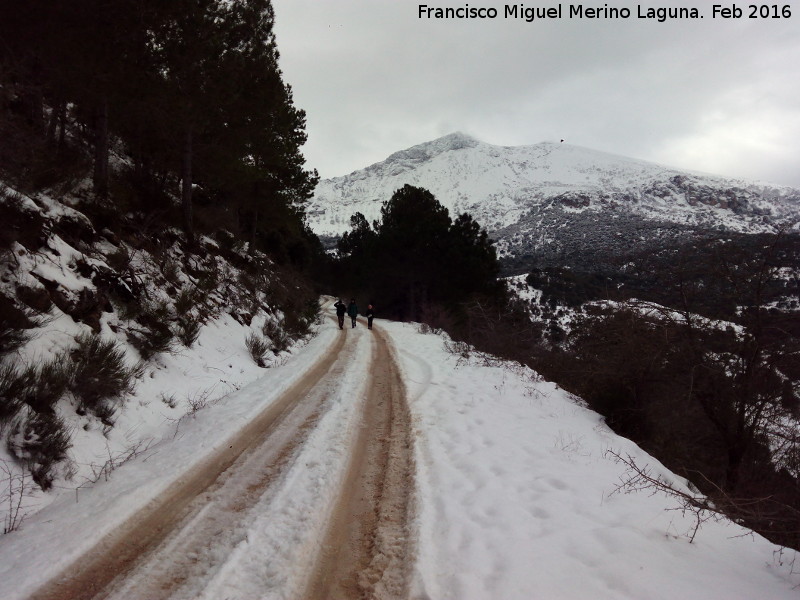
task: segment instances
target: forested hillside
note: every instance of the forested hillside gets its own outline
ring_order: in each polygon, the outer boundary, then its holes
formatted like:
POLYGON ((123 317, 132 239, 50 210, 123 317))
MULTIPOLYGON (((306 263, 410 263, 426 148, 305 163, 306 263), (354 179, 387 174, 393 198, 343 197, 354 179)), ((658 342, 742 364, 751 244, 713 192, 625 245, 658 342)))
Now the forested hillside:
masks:
POLYGON ((168 3, 145 1, 3 3, 0 19, 2 92, 0 98, 3 115, 0 149, 0 169, 5 179, 27 191, 58 184, 63 191, 82 177, 91 165, 94 202, 120 215, 136 210, 169 222, 179 218, 188 243, 193 245, 198 225, 194 205, 215 207, 205 221, 213 227, 225 226, 253 244, 260 235, 266 241, 278 227, 298 229, 292 210, 312 193, 317 174, 304 170, 300 148, 305 140, 305 113, 294 106, 291 89, 282 79, 273 29, 274 14, 269 0, 228 2, 210 0, 168 3), (169 209, 180 181, 180 214, 169 209))
MULTIPOLYGON (((234 369, 235 360, 211 367, 196 346, 207 330, 213 353, 248 354, 259 367, 270 367, 292 343, 306 335, 318 312, 318 292, 311 278, 323 257, 319 241, 304 225, 303 206, 318 178, 304 167, 305 113, 294 105, 290 86, 283 81, 274 33, 274 14, 270 1, 92 1, 84 2, 3 2, 0 6, 0 319, 0 458, 8 478, 1 497, 20 499, 31 493, 30 476, 41 491, 60 481, 98 478, 95 450, 106 448, 110 469, 145 443, 132 433, 114 431, 116 423, 148 422, 166 410, 167 418, 179 420, 256 375, 248 369, 234 369), (203 376, 188 375, 202 363, 203 376), (134 407, 125 404, 130 397, 140 397, 134 407)), ((5 521, 6 532, 19 526, 25 503, 5 521)))

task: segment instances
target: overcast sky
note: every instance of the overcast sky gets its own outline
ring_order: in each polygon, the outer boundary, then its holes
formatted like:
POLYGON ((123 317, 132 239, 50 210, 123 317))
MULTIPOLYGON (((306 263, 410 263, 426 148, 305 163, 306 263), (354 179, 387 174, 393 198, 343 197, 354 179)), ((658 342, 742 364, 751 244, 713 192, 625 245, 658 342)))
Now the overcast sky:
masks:
MULTIPOLYGON (((459 130, 496 145, 523 145, 563 139, 572 144, 688 169, 800 186, 800 4, 794 3, 791 18, 748 19, 748 4, 736 3, 744 11, 741 19, 712 18, 712 2, 664 0, 659 6, 697 8, 704 19, 663 21, 638 19, 636 3, 609 1, 582 5, 586 7, 630 7, 629 19, 569 19, 569 3, 562 3, 562 19, 534 20, 503 18, 503 3, 493 1, 429 2, 429 7, 497 8, 498 18, 449 20, 419 18, 419 3, 406 0, 274 0, 278 44, 285 81, 293 87, 295 104, 306 111, 309 140, 304 148, 307 164, 325 177, 343 175, 382 160, 394 152, 459 130)), ((559 6, 554 2, 528 2, 525 7, 559 6)), ((643 11, 658 4, 642 3, 643 11)))

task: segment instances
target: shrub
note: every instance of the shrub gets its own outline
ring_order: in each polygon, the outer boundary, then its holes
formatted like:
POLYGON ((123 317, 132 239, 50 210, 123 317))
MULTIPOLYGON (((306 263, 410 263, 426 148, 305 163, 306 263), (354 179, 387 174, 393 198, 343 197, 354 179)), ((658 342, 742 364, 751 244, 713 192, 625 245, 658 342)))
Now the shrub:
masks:
POLYGON ((150 302, 142 302, 142 312, 139 320, 145 324, 158 323, 163 323, 169 320, 171 316, 169 301, 161 299, 157 299, 150 302))
POLYGON ((24 373, 27 380, 27 388, 25 392, 25 402, 38 413, 47 412, 52 412, 53 406, 66 391, 72 381, 71 365, 67 356, 62 356, 45 363, 38 367, 28 367, 24 373))
MULTIPOLYGON (((464 341, 450 340, 444 340, 444 348, 449 353, 458 356, 460 360, 469 360, 475 350, 470 344, 464 341)), ((434 333, 431 331, 422 331, 420 327, 420 333, 434 333)), ((426 324, 422 323, 421 326, 426 324)))
POLYGON ((132 300, 115 302, 115 308, 118 310, 119 318, 124 321, 133 321, 141 315, 141 305, 134 299, 130 299, 132 300))
POLYGON ((163 275, 166 281, 171 284, 177 286, 180 284, 180 274, 181 272, 179 264, 174 259, 166 258, 163 263, 161 269, 163 275))
POLYGON ((178 321, 176 334, 181 343, 188 348, 191 348, 198 338, 201 330, 202 324, 200 320, 190 314, 186 314, 185 316, 179 318, 178 321))
POLYGON ((176 408, 178 404, 178 400, 176 399, 175 394, 166 395, 163 391, 159 396, 162 402, 168 406, 172 409, 176 408))
POLYGON ((66 357, 58 357, 37 367, 32 365, 20 370, 16 366, 7 364, 0 368, 0 427, 12 419, 19 411, 23 404, 27 404, 36 413, 52 413, 55 404, 67 390, 71 381, 71 365, 66 357))
POLYGON ((247 337, 245 341, 246 346, 251 356, 259 367, 265 367, 264 358, 265 355, 270 348, 266 340, 256 332, 251 332, 247 337))
MULTIPOLYGON (((102 399, 94 406, 93 411, 96 416, 106 428, 111 428, 114 424, 114 415, 116 414, 117 406, 109 399, 102 399)), ((108 431, 105 429, 104 433, 108 431)))
POLYGON ((72 352, 73 376, 70 386, 72 391, 80 403, 79 409, 104 412, 103 400, 115 398, 133 390, 133 380, 139 369, 138 367, 127 367, 124 352, 112 341, 105 341, 98 335, 83 334, 77 338, 77 348, 72 352))
POLYGON ((275 321, 267 320, 262 329, 263 334, 269 338, 271 342, 271 346, 270 349, 276 354, 287 349, 291 341, 291 337, 284 328, 281 323, 275 321))
POLYGON ((198 290, 206 294, 215 291, 219 285, 221 280, 221 274, 217 265, 213 263, 207 271, 203 271, 198 279, 196 286, 198 290))
POLYGON ((3 535, 18 530, 21 526, 23 521, 27 515, 27 513, 22 512, 24 498, 31 494, 30 486, 27 472, 23 468, 19 471, 4 460, 0 459, 0 471, 4 475, 3 479, 7 486, 7 491, 6 495, 2 500, 7 503, 8 509, 4 520, 3 535))
POLYGON ((15 366, 8 364, 0 366, 0 431, 4 430, 5 425, 15 417, 22 405, 21 397, 27 385, 26 379, 27 375, 19 372, 15 366))
POLYGON ((173 340, 175 335, 167 323, 172 319, 168 302, 164 300, 156 300, 154 301, 141 303, 139 307, 139 313, 136 317, 137 323, 144 325, 144 329, 138 329, 132 330, 128 340, 137 349, 144 360, 148 360, 156 354, 171 351, 173 340))
POLYGON ((134 297, 129 300, 123 301, 120 306, 120 318, 124 320, 134 320, 139 323, 149 327, 168 321, 171 317, 170 308, 168 301, 162 299, 137 301, 134 297))
POLYGON ((174 304, 176 313, 180 316, 188 313, 196 304, 198 296, 196 288, 186 286, 182 288, 175 297, 175 302, 174 304))
POLYGON ((289 334, 292 338, 297 339, 309 333, 312 324, 319 321, 321 313, 318 299, 314 298, 307 301, 300 307, 296 310, 291 310, 287 313, 283 323, 283 327, 289 334))
POLYGON ((25 312, 16 307, 14 302, 4 295, 0 293, 0 356, 7 354, 14 351, 27 341, 28 337, 25 330, 32 328, 36 325, 36 322, 31 320, 25 312))
POLYGON ((8 440, 8 448, 11 453, 23 462, 31 472, 33 479, 44 491, 51 487, 55 475, 54 468, 57 464, 67 458, 67 452, 71 446, 70 432, 66 428, 62 419, 55 414, 47 413, 36 413, 29 409, 16 419, 11 433, 8 440))
POLYGON ((28 339, 24 331, 10 326, 8 322, 3 319, 0 323, 0 356, 10 353, 22 346, 28 339))
POLYGON ((258 285, 255 277, 243 270, 238 273, 237 277, 237 281, 240 286, 245 290, 251 294, 256 295, 258 291, 258 285))
POLYGON ((143 360, 148 360, 157 354, 169 352, 172 350, 173 339, 175 335, 168 326, 159 324, 150 328, 133 330, 129 336, 129 341, 139 352, 143 360))
POLYGON ((301 338, 309 332, 311 322, 307 320, 302 315, 292 314, 288 314, 283 323, 283 330, 286 336, 293 339, 301 338))

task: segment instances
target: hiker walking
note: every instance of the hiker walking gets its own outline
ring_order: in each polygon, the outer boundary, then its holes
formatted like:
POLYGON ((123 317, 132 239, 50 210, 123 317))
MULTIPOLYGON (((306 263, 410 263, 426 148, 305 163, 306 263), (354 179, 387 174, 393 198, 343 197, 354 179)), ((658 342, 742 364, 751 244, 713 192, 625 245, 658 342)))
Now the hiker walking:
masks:
POLYGON ((336 312, 338 319, 339 326, 340 330, 343 329, 344 322, 344 318, 347 308, 343 301, 339 298, 333 306, 336 308, 336 312))
POLYGON ((374 315, 373 305, 369 304, 366 311, 365 315, 367 316, 368 324, 368 329, 372 330, 372 326, 374 315))
POLYGON ((356 328, 356 320, 358 313, 358 308, 354 297, 350 302, 347 308, 347 313, 350 317, 352 322, 352 328, 356 328))

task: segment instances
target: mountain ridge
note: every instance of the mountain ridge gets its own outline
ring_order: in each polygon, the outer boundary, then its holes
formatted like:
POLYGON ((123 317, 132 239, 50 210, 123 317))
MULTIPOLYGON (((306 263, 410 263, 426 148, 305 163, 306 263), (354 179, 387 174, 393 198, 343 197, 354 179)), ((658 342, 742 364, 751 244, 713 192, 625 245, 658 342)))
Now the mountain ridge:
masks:
POLYGON ((597 220, 603 222, 625 220, 695 229, 761 233, 794 226, 800 219, 800 190, 780 185, 680 169, 564 143, 545 142, 520 146, 496 146, 457 132, 392 153, 388 158, 348 175, 321 180, 307 207, 307 220, 313 231, 322 236, 337 236, 349 229, 349 218, 358 211, 371 221, 380 217, 380 206, 405 184, 428 188, 452 214, 468 212, 494 236, 503 255, 520 255, 540 246, 531 232, 536 228, 553 231, 576 221, 597 220))

